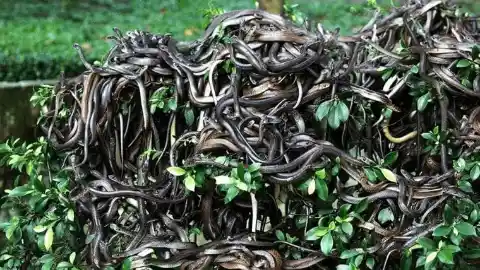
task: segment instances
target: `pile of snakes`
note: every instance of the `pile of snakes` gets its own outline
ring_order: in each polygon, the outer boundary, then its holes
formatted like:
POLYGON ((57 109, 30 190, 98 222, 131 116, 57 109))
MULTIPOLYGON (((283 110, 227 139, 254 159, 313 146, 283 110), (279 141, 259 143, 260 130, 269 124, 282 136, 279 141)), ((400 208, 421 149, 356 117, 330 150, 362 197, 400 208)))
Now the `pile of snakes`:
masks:
POLYGON ((327 255, 321 251, 319 241, 309 241, 307 232, 345 210, 364 205, 364 211, 351 221, 355 231, 350 237, 334 239, 335 245, 350 249, 361 248, 381 266, 398 264, 402 250, 412 247, 418 238, 429 234, 443 222, 443 210, 446 203, 462 198, 475 199, 475 185, 470 193, 458 186, 462 175, 454 169, 455 160, 462 158, 466 160, 477 152, 480 141, 480 73, 476 43, 480 42, 477 18, 459 13, 455 5, 442 1, 409 2, 387 14, 377 13, 358 33, 340 37, 338 29, 330 31, 320 25, 299 26, 282 17, 259 10, 232 11, 213 17, 201 38, 192 42, 179 42, 171 36, 140 31, 122 32, 114 27, 113 46, 101 63, 88 63, 80 45, 74 45, 86 69, 79 77, 59 80, 40 126, 57 152, 67 154, 72 176, 71 200, 76 204, 76 214, 86 225, 88 235, 92 235, 81 255, 96 269, 117 264, 130 257, 133 268, 228 269, 331 269, 342 261, 336 247, 327 255), (231 175, 245 173, 240 179, 249 182, 255 173, 258 189, 241 192, 226 204, 227 193, 216 182, 218 175, 231 175), (300 188, 322 170, 328 197, 321 199, 311 185, 306 192, 300 188), (187 189, 186 175, 171 173, 179 168, 195 179, 194 191, 187 189), (377 173, 388 152, 397 157, 392 165, 381 167, 384 177, 377 173), (326 111, 323 118, 318 116, 318 108, 326 104, 343 104, 326 111), (378 212, 390 208, 391 220, 378 220, 378 212), (296 241, 278 239, 278 232, 288 235, 296 241), (70 113, 63 117, 58 112, 66 107, 70 113))

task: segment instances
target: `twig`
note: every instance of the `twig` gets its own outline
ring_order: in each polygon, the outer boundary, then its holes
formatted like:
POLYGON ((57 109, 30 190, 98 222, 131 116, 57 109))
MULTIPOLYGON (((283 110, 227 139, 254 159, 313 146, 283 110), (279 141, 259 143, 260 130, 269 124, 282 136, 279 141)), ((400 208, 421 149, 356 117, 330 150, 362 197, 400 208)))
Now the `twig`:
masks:
POLYGON ((59 81, 56 79, 50 79, 46 80, 29 80, 14 82, 0 82, 0 90, 7 89, 8 89, 29 88, 44 85, 53 85, 57 83, 59 81))

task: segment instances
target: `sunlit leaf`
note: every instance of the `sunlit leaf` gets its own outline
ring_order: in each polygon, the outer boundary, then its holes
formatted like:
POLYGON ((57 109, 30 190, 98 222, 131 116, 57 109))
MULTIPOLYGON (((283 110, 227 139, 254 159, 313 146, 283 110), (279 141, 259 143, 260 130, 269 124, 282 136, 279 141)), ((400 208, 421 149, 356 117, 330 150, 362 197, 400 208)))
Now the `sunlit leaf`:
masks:
POLYGON ((341 101, 337 104, 336 108, 337 114, 338 116, 340 121, 343 122, 347 120, 349 116, 349 109, 345 103, 341 101))
POLYGON ((327 183, 323 180, 319 179, 315 179, 314 182, 316 183, 315 187, 316 185, 317 194, 320 199, 326 201, 328 198, 328 188, 327 183))
POLYGON ((321 121, 324 117, 328 115, 330 109, 332 104, 333 104, 331 99, 322 103, 318 106, 316 111, 315 116, 318 121, 321 121))
POLYGON ((74 221, 74 211, 73 209, 69 209, 67 213, 67 219, 72 222, 74 221))
POLYGON ((236 185, 238 189, 244 191, 248 191, 248 187, 247 184, 246 184, 242 182, 238 182, 236 185))
POLYGON ((187 175, 187 176, 184 181, 186 189, 191 191, 195 191, 195 180, 191 175, 187 175))
POLYGON ((430 92, 427 92, 427 93, 418 98, 417 103, 417 109, 419 112, 423 112, 428 104, 431 98, 431 96, 430 92))
POLYGON ((49 227, 47 230, 47 231, 44 238, 44 244, 47 251, 49 251, 51 249, 52 243, 53 245, 54 233, 52 227, 49 227))
POLYGON ((344 231, 347 235, 351 236, 353 232, 353 227, 351 223, 345 222, 341 224, 342 231, 344 231))
POLYGON ((353 257, 359 254, 362 254, 363 252, 363 250, 359 248, 355 248, 357 249, 352 249, 343 251, 340 256, 340 259, 348 259, 353 257))
POLYGON ((322 237, 321 244, 321 251, 326 255, 330 254, 331 251, 333 247, 333 238, 330 232, 328 233, 322 237))
POLYGON ((232 178, 228 176, 222 175, 221 176, 217 176, 215 177, 216 183, 216 185, 229 184, 233 184, 235 180, 232 178))
POLYGON ((467 236, 476 236, 476 231, 475 227, 471 224, 466 222, 461 222, 457 224, 456 223, 455 227, 458 231, 461 234, 467 236))
POLYGON ((275 233, 278 240, 285 241, 285 236, 283 232, 279 230, 276 230, 275 233))
POLYGON ((379 211, 378 216, 378 220, 379 220, 381 224, 383 224, 389 221, 393 221, 394 220, 394 216, 393 213, 389 207, 388 207, 379 211))
POLYGON ((470 176, 472 180, 477 180, 480 176, 480 164, 479 166, 478 164, 474 166, 470 171, 470 176))
POLYGON ((391 170, 383 168, 380 168, 381 171, 383 175, 388 181, 396 183, 397 181, 396 176, 391 170))
POLYGON ((461 68, 469 67, 471 64, 472 63, 468 60, 466 59, 462 59, 457 62, 456 67, 461 68))
POLYGON ((74 263, 76 256, 76 252, 72 252, 69 257, 69 261, 71 264, 75 264, 74 263))
POLYGON ((237 187, 233 186, 231 186, 227 191, 227 193, 224 199, 225 203, 228 203, 234 199, 239 193, 239 189, 237 187))
POLYGON ((314 193, 315 191, 315 181, 314 179, 310 179, 309 182, 307 191, 308 195, 310 195, 314 193))
POLYGON ((181 176, 185 174, 186 172, 185 170, 179 167, 168 167, 167 170, 169 173, 175 176, 181 176))
POLYGON ((47 227, 46 226, 38 225, 33 228, 33 229, 36 233, 40 233, 45 231, 46 229, 47 231, 47 227))

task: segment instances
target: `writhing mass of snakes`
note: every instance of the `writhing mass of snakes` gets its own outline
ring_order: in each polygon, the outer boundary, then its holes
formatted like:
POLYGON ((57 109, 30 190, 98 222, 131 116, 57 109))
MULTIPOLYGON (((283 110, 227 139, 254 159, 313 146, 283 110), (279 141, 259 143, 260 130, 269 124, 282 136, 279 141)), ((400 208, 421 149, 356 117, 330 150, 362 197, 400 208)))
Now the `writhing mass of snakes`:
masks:
POLYGON ((441 1, 432 1, 425 4, 410 2, 386 15, 376 16, 356 34, 343 37, 318 25, 314 30, 298 26, 281 17, 258 10, 247 10, 228 12, 214 17, 199 40, 189 43, 179 42, 169 35, 158 35, 141 31, 121 32, 115 28, 114 45, 100 66, 87 63, 80 46, 74 45, 87 71, 74 79, 59 82, 53 101, 47 105, 45 118, 41 125, 56 151, 67 154, 74 185, 70 196, 77 206, 77 214, 85 219, 91 239, 82 253, 95 268, 111 265, 131 256, 134 267, 205 269, 212 266, 227 269, 302 269, 321 266, 324 261, 338 260, 339 254, 324 255, 312 242, 305 241, 304 231, 317 225, 319 206, 333 203, 320 201, 315 195, 302 194, 295 188, 320 168, 328 167, 338 156, 341 169, 340 175, 329 178, 328 189, 338 197, 339 203, 357 204, 366 199, 370 204, 363 221, 355 224, 371 246, 365 250, 381 262, 393 252, 412 246, 417 238, 430 232, 441 223, 443 206, 449 199, 472 196, 457 188, 458 175, 453 171, 453 157, 467 157, 477 150, 480 140, 479 118, 480 72, 470 74, 472 84, 462 84, 455 62, 460 59, 473 60, 473 45, 479 42, 478 21, 475 17, 462 17, 455 13, 455 6, 441 1), (187 192, 180 177, 174 177, 165 170, 168 166, 230 171, 230 164, 215 161, 219 156, 230 156, 247 164, 258 163, 265 186, 264 192, 257 194, 259 229, 255 235, 250 234, 251 202, 241 195, 228 204, 223 204, 223 197, 210 178, 193 193, 187 192), (318 104, 331 99, 348 101, 350 118, 337 129, 331 129, 315 119, 314 112, 318 104), (370 183, 363 170, 371 160, 383 157, 390 151, 397 151, 400 157, 392 168, 397 182, 370 183), (167 88, 173 88, 176 111, 151 113, 150 97, 167 88), (274 236, 276 228, 300 238, 300 242, 290 247, 300 251, 303 258, 286 258, 274 236), (451 132, 450 140, 438 144, 438 154, 424 150, 425 141, 419 136, 437 125, 441 132, 451 132), (429 109, 421 112, 408 90, 428 86, 432 96, 429 109), (381 226, 375 218, 380 208, 391 207, 394 220, 381 226), (184 107, 192 109, 196 116, 193 125, 186 125, 184 107), (199 228, 206 241, 194 241, 189 233, 192 228, 199 228), (299 216, 307 217, 305 228, 294 227, 299 216), (72 112, 65 119, 57 116, 63 106, 72 112), (395 71, 386 80, 381 79, 386 69, 395 71), (144 152, 153 150, 158 153, 155 160, 144 152), (382 109, 391 109, 391 118, 382 114, 382 109), (345 185, 349 178, 355 185, 345 185))

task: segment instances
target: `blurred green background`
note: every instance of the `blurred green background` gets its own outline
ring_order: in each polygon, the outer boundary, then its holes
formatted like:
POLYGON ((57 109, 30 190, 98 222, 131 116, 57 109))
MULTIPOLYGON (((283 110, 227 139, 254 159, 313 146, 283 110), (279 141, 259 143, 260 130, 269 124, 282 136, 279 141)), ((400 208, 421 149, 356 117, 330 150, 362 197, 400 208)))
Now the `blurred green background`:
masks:
MULTIPOLYGON (((2 82, 15 82, 23 80, 57 79, 62 69, 67 73, 67 77, 82 72, 84 68, 76 52, 72 47, 73 43, 78 43, 83 47, 89 61, 100 60, 112 45, 105 38, 113 33, 112 28, 117 27, 124 32, 137 29, 160 33, 171 33, 177 40, 191 40, 200 36, 209 19, 204 17, 205 11, 218 8, 228 11, 238 9, 255 8, 255 1, 251 0, 89 0, 81 1, 67 0, 0 0, 0 142, 9 136, 14 136, 27 140, 34 139, 36 112, 30 108, 28 100, 32 92, 32 88, 1 89, 2 82)), ((328 30, 339 26, 342 34, 348 34, 362 26, 371 18, 373 11, 366 0, 285 0, 287 6, 298 4, 297 10, 322 23, 328 30)), ((466 10, 479 14, 480 9, 480 0, 463 0, 462 4, 466 10)), ((399 6, 402 0, 377 0, 378 4, 387 9, 393 5, 399 6)), ((0 168, 0 180, 2 177, 2 168, 0 168)))

